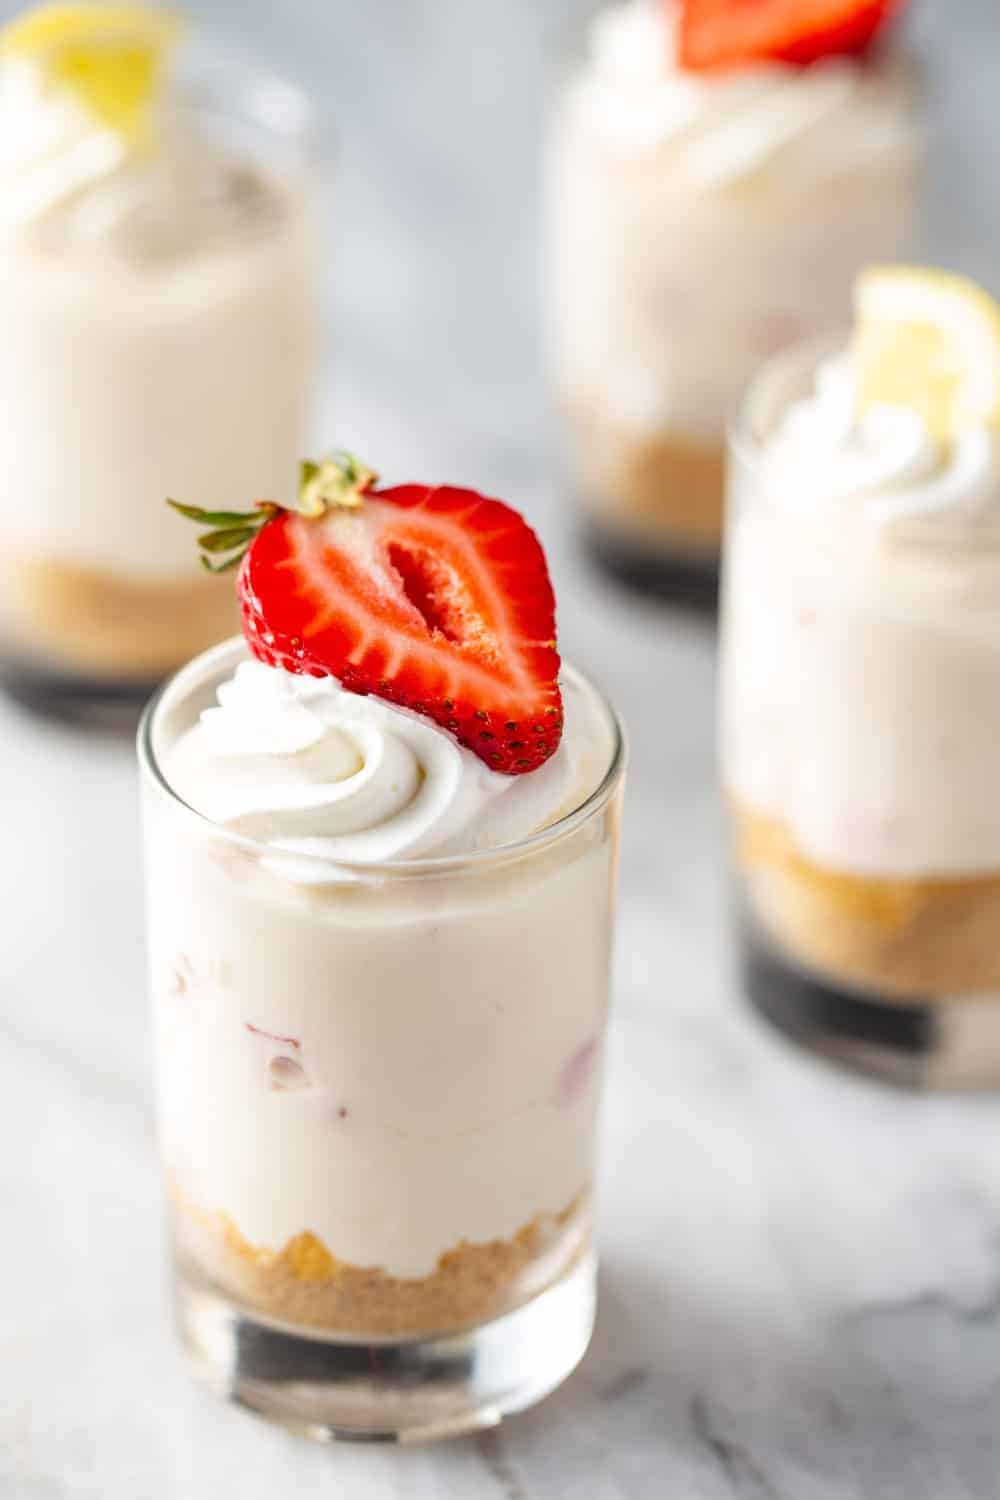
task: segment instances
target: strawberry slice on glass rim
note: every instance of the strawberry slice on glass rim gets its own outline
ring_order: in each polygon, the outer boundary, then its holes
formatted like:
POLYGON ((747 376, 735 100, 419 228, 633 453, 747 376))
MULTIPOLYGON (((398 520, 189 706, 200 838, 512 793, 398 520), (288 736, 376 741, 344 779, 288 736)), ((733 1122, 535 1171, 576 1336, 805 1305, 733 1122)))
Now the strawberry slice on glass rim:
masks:
POLYGON ((379 490, 376 475, 348 454, 338 453, 321 464, 304 464, 297 510, 262 501, 249 513, 207 511, 169 501, 181 514, 214 528, 199 538, 204 564, 213 572, 236 566, 244 635, 255 658, 293 673, 336 677, 347 691, 374 696, 434 720, 496 772, 513 775, 537 770, 557 750, 563 726, 553 592, 542 547, 526 521, 507 504, 462 487, 409 484, 379 490))

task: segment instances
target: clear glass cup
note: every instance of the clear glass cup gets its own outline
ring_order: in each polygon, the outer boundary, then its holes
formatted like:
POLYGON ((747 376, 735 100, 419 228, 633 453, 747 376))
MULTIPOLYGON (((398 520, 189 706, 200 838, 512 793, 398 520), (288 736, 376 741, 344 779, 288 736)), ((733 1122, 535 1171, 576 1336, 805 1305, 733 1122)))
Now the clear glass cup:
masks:
MULTIPOLYGON (((598 563, 629 585, 683 602, 715 606, 723 515, 726 425, 753 371, 776 350, 846 322, 855 274, 865 264, 896 259, 913 248, 921 205, 923 96, 915 60, 888 46, 864 63, 821 64, 795 75, 780 103, 785 115, 815 107, 816 118, 758 160, 739 155, 759 130, 780 128, 774 96, 756 97, 751 90, 763 69, 718 79, 662 72, 657 93, 648 79, 653 60, 628 58, 630 88, 595 78, 593 27, 587 49, 577 48, 557 97, 547 154, 545 307, 553 394, 563 422, 567 486, 581 514, 588 549, 598 563), (835 93, 847 75, 855 79, 855 111, 863 108, 871 126, 848 140, 851 114, 835 93), (747 95, 712 113, 712 91, 742 87, 747 95), (699 90, 697 109, 685 90, 699 90)), ((605 26, 617 11, 667 13, 666 0, 599 6, 598 21, 605 26)), ((668 35, 656 32, 654 54, 667 51, 668 35)))
POLYGON ((600 786, 550 828, 505 848, 452 857, 351 867, 286 855, 218 828, 180 801, 163 770, 163 756, 245 654, 243 642, 230 642, 198 658, 168 683, 146 711, 139 742, 144 806, 151 985, 155 1019, 160 1135, 173 1254, 173 1282, 179 1336, 196 1373, 215 1388, 273 1420, 315 1436, 399 1439, 442 1436, 487 1425, 542 1398, 576 1366, 589 1342, 596 1298, 591 1226, 594 1155, 607 1007, 624 756, 621 730, 609 706, 595 700, 608 725, 610 758, 600 786))
POLYGON ((809 504, 808 484, 795 511, 770 492, 761 462, 762 445, 789 403, 811 391, 817 364, 831 349, 814 345, 786 353, 759 373, 732 434, 721 626, 721 770, 731 824, 746 989, 757 1010, 799 1043, 854 1068, 904 1085, 931 1089, 1000 1085, 1000 814, 995 793, 995 748, 1000 739, 1000 527, 950 532, 944 525, 868 529, 848 506, 834 516, 809 504))
POLYGON ((318 360, 321 131, 311 106, 296 88, 208 42, 181 46, 162 111, 157 148, 73 193, 55 194, 47 213, 25 216, 10 193, 0 205, 0 403, 4 409, 6 480, 0 500, 0 682, 29 706, 82 719, 130 721, 157 682, 200 649, 233 633, 237 623, 231 580, 214 578, 201 569, 191 535, 163 503, 168 495, 190 504, 241 511, 261 495, 291 498, 307 437, 318 360))

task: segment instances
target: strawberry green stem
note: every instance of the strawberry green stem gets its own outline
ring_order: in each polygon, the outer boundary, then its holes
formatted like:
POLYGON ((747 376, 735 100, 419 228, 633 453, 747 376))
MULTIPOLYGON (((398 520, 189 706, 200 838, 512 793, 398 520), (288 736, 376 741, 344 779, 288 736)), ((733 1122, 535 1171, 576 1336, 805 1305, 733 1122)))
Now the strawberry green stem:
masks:
POLYGON ((377 479, 377 475, 349 452, 338 450, 328 458, 318 463, 303 461, 300 471, 300 488, 297 508, 301 514, 311 517, 323 515, 329 507, 352 509, 360 508, 365 493, 377 479))
MULTIPOLYGON (((237 566, 259 532, 284 509, 276 502, 260 501, 248 512, 209 510, 168 499, 166 503, 181 515, 211 529, 198 537, 202 565, 211 573, 221 573, 237 566)), ((318 462, 305 461, 301 464, 299 494, 294 510, 308 518, 319 518, 332 508, 354 510, 362 505, 364 496, 379 477, 352 454, 342 449, 318 462)))

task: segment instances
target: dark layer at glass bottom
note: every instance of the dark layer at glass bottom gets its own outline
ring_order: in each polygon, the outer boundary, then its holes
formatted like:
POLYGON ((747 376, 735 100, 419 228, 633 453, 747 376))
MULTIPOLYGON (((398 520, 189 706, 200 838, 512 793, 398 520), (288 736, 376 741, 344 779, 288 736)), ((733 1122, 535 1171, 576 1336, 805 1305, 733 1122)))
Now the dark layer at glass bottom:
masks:
POLYGON ((175 1263, 174 1295, 178 1333, 194 1374, 218 1394, 291 1431, 321 1441, 404 1443, 437 1440, 496 1426, 505 1416, 535 1404, 564 1381, 583 1357, 591 1337, 596 1302, 594 1257, 587 1255, 558 1281, 523 1306, 487 1324, 452 1334, 407 1339, 334 1337, 269 1320, 242 1307, 180 1257, 175 1263))
POLYGON ((583 537, 586 553, 601 571, 634 591, 710 615, 717 611, 719 590, 719 566, 717 556, 669 551, 666 547, 624 536, 593 521, 586 521, 583 537))
POLYGON ((904 1002, 869 994, 808 972, 785 956, 751 918, 744 918, 740 935, 740 957, 744 988, 754 1008, 772 1025, 801 1046, 844 1067, 901 1087, 923 1090, 967 1090, 1000 1088, 1000 996, 939 999, 918 996, 904 1002))
POLYGON ((32 664, 20 664, 4 659, 0 664, 0 688, 12 699, 35 714, 74 725, 130 734, 134 733, 143 707, 159 684, 157 680, 110 680, 72 675, 32 664))

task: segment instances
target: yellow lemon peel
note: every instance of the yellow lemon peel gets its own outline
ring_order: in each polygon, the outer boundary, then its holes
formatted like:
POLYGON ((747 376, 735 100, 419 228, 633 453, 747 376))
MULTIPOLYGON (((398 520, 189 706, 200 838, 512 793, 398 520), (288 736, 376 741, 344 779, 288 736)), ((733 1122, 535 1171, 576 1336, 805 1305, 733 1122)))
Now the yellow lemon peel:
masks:
POLYGON ((182 23, 174 13, 142 5, 123 3, 66 4, 57 0, 26 12, 0 30, 0 56, 28 58, 39 64, 50 87, 70 91, 102 125, 118 133, 133 146, 146 145, 152 132, 152 110, 169 50, 181 33, 182 23))
POLYGON ((978 422, 1000 427, 1000 305, 974 282, 946 271, 897 266, 870 269, 860 275, 855 289, 856 325, 853 349, 860 412, 878 403, 905 406, 917 411, 937 441, 948 444, 960 430, 978 422))

